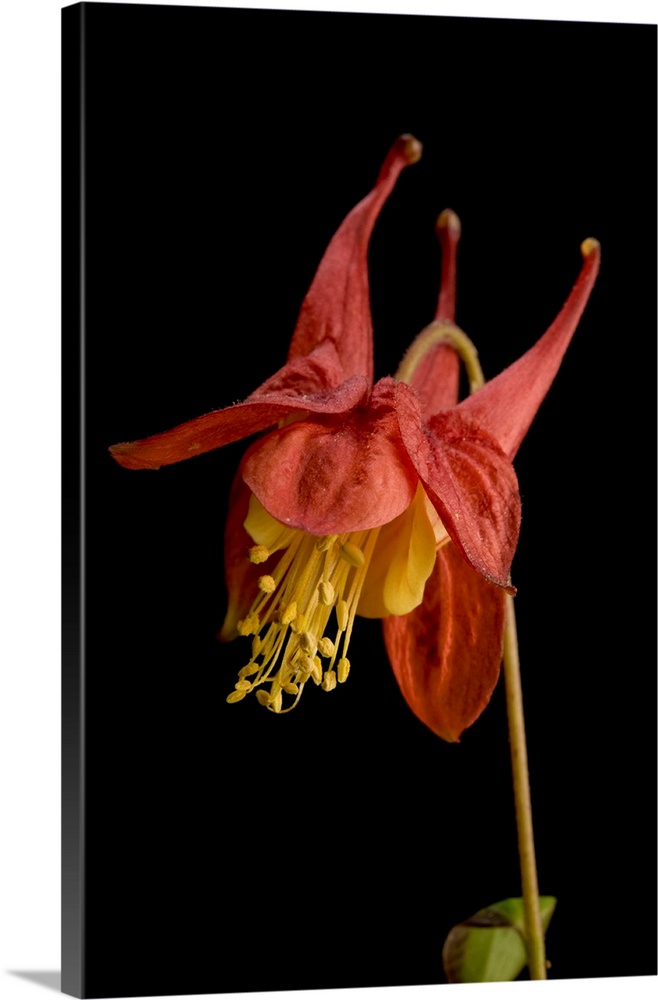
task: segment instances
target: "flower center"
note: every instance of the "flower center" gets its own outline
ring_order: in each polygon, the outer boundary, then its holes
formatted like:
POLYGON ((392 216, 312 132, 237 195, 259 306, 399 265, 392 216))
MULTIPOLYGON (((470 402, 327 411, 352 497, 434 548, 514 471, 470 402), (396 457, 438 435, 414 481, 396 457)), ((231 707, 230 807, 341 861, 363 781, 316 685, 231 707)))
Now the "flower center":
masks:
POLYGON ((245 527, 256 543, 249 550, 249 560, 255 564, 266 563, 277 550, 282 553, 275 566, 259 578, 257 596, 248 613, 237 625, 239 635, 253 636, 251 659, 239 672, 239 680, 226 700, 230 703, 238 702, 255 689, 258 702, 277 714, 295 708, 308 679, 328 692, 347 679, 351 665, 347 655, 357 606, 380 529, 317 537, 300 530, 287 528, 270 516, 252 495, 245 527))

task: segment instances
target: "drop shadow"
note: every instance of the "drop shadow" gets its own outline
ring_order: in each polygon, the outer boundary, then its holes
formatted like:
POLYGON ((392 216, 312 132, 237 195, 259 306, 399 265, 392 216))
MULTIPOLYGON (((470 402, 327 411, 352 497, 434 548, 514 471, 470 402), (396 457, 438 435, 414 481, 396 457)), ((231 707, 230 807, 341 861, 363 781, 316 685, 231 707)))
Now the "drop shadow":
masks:
POLYGON ((8 970, 9 974, 23 978, 42 986, 56 991, 61 993, 61 973, 59 970, 55 971, 30 971, 8 970))

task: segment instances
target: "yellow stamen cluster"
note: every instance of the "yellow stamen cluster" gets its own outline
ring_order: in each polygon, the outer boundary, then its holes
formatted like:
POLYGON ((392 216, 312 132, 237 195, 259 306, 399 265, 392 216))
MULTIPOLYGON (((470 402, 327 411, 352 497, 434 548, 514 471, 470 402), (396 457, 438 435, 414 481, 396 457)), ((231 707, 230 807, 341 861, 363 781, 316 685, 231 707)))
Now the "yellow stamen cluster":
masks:
POLYGON ((251 659, 239 672, 239 679, 226 701, 237 703, 254 689, 259 703, 276 713, 284 713, 296 706, 308 679, 329 692, 346 680, 350 669, 347 653, 358 601, 380 529, 319 537, 281 525, 280 534, 269 548, 259 543, 249 548, 248 557, 253 564, 266 563, 277 550, 281 555, 270 571, 259 578, 257 596, 248 613, 237 625, 240 635, 253 637, 251 659))

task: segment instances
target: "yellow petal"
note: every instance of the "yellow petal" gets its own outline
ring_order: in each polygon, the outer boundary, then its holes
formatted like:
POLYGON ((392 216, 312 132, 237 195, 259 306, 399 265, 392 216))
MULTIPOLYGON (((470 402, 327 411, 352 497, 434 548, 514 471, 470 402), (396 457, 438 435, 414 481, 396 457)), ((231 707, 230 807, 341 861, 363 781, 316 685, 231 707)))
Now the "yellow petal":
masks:
POLYGON ((292 529, 286 529, 284 525, 269 514, 252 493, 249 500, 248 514, 244 522, 244 527, 253 540, 258 546, 262 546, 271 553, 279 548, 289 539, 285 537, 292 534, 292 529))
POLYGON ((425 584, 432 572, 435 563, 437 546, 447 539, 447 533, 419 483, 414 500, 406 511, 381 529, 368 570, 357 611, 360 616, 377 618, 407 614, 422 602, 425 584))

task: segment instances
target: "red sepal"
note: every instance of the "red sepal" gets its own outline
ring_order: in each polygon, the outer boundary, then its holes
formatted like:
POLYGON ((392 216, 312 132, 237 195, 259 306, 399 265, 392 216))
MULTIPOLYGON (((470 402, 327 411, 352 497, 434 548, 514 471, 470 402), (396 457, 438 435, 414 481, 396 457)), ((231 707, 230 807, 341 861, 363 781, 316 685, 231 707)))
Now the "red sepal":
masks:
POLYGON ((118 463, 129 469, 155 469, 196 456, 257 433, 292 415, 308 413, 339 414, 350 411, 362 401, 369 388, 364 377, 355 376, 343 382, 334 347, 323 344, 311 355, 290 362, 241 403, 212 412, 179 425, 173 429, 133 442, 117 444, 108 449, 118 463))
POLYGON ((521 504, 516 474, 510 461, 495 440, 473 421, 466 418, 456 409, 435 414, 422 429, 408 421, 400 424, 402 438, 429 497, 454 543, 473 568, 494 583, 513 592, 509 582, 510 568, 518 540, 521 512, 521 504))
POLYGON ((343 367, 345 377, 362 374, 372 384, 374 375, 372 322, 370 308, 367 257, 369 240, 376 219, 404 167, 418 161, 423 147, 413 136, 403 135, 398 138, 389 151, 373 189, 346 217, 329 244, 302 305, 290 347, 289 359, 310 353, 320 342, 329 341, 334 345, 343 367))
POLYGON ((596 240, 586 240, 581 248, 585 258, 580 274, 565 304, 553 323, 537 343, 520 358, 470 397, 459 404, 459 410, 477 420, 500 444, 510 458, 514 457, 555 377, 586 305, 596 279, 600 264, 600 247, 596 240))

